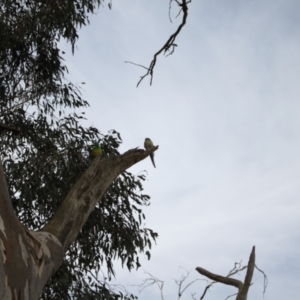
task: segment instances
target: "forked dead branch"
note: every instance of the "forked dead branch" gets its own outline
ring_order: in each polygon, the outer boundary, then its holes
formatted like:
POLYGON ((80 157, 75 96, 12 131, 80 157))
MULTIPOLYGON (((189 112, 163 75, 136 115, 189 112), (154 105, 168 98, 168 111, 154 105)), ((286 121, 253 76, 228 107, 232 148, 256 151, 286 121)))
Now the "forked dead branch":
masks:
POLYGON ((188 4, 191 3, 191 0, 187 1, 188 0, 182 0, 182 2, 181 2, 177 0, 170 0, 169 7, 169 16, 172 2, 176 2, 180 9, 179 8, 179 13, 176 15, 178 16, 182 13, 183 17, 181 22, 176 31, 171 35, 167 41, 154 55, 153 59, 148 67, 135 63, 129 61, 125 61, 125 63, 129 63, 143 68, 147 70, 147 72, 142 76, 141 77, 137 84, 137 88, 139 85, 145 77, 150 76, 150 85, 152 85, 154 68, 156 64, 158 56, 162 53, 163 53, 167 56, 173 54, 177 45, 175 42, 176 39, 183 27, 185 26, 188 14, 188 4))
POLYGON ((267 278, 264 272, 257 268, 255 264, 255 246, 253 246, 252 251, 249 258, 248 265, 242 267, 240 263, 235 263, 234 268, 225 277, 217 274, 212 273, 205 269, 197 266, 196 270, 201 274, 214 281, 208 284, 199 300, 203 300, 209 288, 214 284, 218 282, 236 287, 238 289, 238 293, 229 296, 225 299, 236 295, 236 300, 247 300, 247 294, 248 296, 249 287, 253 284, 251 283, 252 279, 254 270, 255 267, 259 271, 264 275, 264 289, 263 294, 265 293, 267 284, 267 278), (230 278, 233 274, 234 275, 245 269, 247 269, 245 277, 244 282, 236 279, 230 278))
MULTIPOLYGON (((191 272, 181 268, 184 272, 180 279, 174 281, 178 287, 177 296, 177 300, 180 300, 184 294, 186 294, 188 289, 192 286, 194 286, 194 283, 200 281, 206 281, 207 284, 203 291, 200 295, 196 292, 191 293, 191 298, 195 300, 203 300, 207 294, 208 290, 215 284, 219 282, 224 284, 233 286, 237 288, 238 292, 228 296, 223 299, 228 299, 236 295, 236 300, 247 300, 249 288, 252 284, 251 284, 253 273, 255 268, 264 275, 263 296, 266 291, 267 283, 268 283, 266 274, 255 265, 255 246, 253 246, 251 254, 247 265, 243 265, 241 262, 236 262, 233 267, 226 276, 215 274, 201 267, 197 267, 196 270, 202 275, 203 275, 213 281, 210 282, 206 279, 198 278, 189 282, 187 280, 191 272), (239 273, 244 270, 246 271, 244 282, 230 277, 239 273)), ((139 287, 139 294, 145 289, 156 285, 160 292, 160 299, 163 300, 165 299, 163 290, 164 286, 164 281, 159 279, 148 272, 144 272, 149 276, 145 279, 143 281, 139 287)))

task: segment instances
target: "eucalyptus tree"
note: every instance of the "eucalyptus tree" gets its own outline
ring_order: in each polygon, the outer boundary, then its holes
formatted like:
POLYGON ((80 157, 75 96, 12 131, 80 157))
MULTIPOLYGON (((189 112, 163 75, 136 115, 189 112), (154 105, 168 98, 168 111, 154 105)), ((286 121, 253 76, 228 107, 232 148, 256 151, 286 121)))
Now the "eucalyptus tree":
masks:
MULTIPOLYGON (((114 130, 105 134, 93 127, 83 127, 84 111, 88 106, 88 102, 82 98, 79 85, 69 82, 66 77, 68 70, 63 58, 63 52, 59 47, 59 41, 66 40, 74 52, 80 26, 88 25, 88 16, 102 4, 100 0, 52 0, 2 0, 0 4, 0 208, 0 299, 9 299, 99 299, 134 298, 134 296, 110 287, 107 281, 114 275, 113 260, 118 259, 129 269, 140 267, 139 254, 144 252, 150 260, 150 249, 157 236, 156 232, 143 226, 144 214, 142 208, 150 204, 150 197, 144 194, 142 185, 146 174, 135 176, 126 170, 131 166, 156 151, 158 147, 147 150, 132 149, 121 155, 117 150, 122 141, 119 133, 114 130), (102 156, 92 159, 90 149, 95 144, 99 144, 103 152, 102 156), (104 267, 108 270, 101 276, 104 267)), ((166 47, 171 47, 174 39, 166 47)))

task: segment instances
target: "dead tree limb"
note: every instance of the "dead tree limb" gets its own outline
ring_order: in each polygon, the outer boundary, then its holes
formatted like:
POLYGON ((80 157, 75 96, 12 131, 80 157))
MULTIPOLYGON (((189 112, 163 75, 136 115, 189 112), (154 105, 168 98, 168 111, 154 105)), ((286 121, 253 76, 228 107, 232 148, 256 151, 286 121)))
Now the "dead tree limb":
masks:
POLYGON ((258 265, 255 265, 255 267, 258 271, 262 273, 264 277, 264 281, 263 288, 264 286, 263 295, 265 294, 268 283, 268 279, 267 276, 264 271, 263 271, 256 266, 258 265))
POLYGON ((207 277, 212 280, 228 285, 230 285, 234 286, 240 290, 241 290, 243 283, 239 280, 227 277, 222 276, 217 274, 212 273, 205 269, 200 267, 197 267, 196 270, 201 274, 207 277))
MULTIPOLYGON (((212 273, 203 268, 199 267, 195 269, 201 274, 216 282, 219 282, 227 285, 231 285, 239 289, 237 295, 236 300, 247 300, 247 296, 249 288, 250 287, 255 265, 255 246, 253 246, 252 251, 250 255, 249 261, 247 266, 247 270, 244 282, 241 281, 236 279, 230 278, 228 277, 238 272, 232 270, 227 277, 212 273)), ((201 298, 202 299, 203 299, 207 291, 211 285, 211 284, 206 287, 206 288, 201 298)))
POLYGON ((242 289, 238 294, 236 300, 246 300, 247 298, 248 291, 251 284, 252 279, 255 265, 255 246, 253 246, 250 256, 249 260, 246 274, 243 286, 242 285, 242 289))
POLYGON ((153 59, 150 64, 148 68, 142 65, 134 63, 129 61, 125 61, 125 63, 129 63, 146 69, 147 71, 140 79, 137 84, 137 88, 143 79, 149 75, 150 75, 150 85, 152 85, 154 68, 156 64, 157 58, 162 52, 166 53, 169 52, 166 56, 173 54, 174 50, 175 52, 175 48, 178 45, 174 43, 178 35, 183 27, 185 26, 188 14, 188 4, 192 1, 190 0, 182 0, 182 2, 177 1, 179 0, 170 0, 170 6, 172 2, 173 1, 175 1, 180 8, 179 15, 182 11, 183 17, 181 22, 179 26, 175 32, 171 35, 167 41, 160 50, 155 53, 153 59))
MULTIPOLYGON (((237 262, 233 265, 235 266, 231 269, 226 277, 230 277, 234 275, 247 268, 247 266, 241 266, 241 263, 237 263, 237 262)), ((200 296, 200 300, 203 300, 207 292, 217 281, 213 281, 207 285, 204 290, 201 297, 200 296)), ((228 297, 228 298, 232 296, 232 295, 228 297)))

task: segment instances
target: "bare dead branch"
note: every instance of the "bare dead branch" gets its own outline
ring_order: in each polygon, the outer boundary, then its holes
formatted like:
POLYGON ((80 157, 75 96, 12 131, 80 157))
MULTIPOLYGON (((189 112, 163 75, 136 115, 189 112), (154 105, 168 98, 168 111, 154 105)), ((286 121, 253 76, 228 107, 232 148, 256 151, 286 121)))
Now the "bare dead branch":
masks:
POLYGON ((189 287, 195 282, 200 280, 202 279, 196 279, 192 281, 185 286, 181 292, 180 290, 180 295, 182 295, 187 289, 189 287))
POLYGON ((240 290, 236 299, 237 300, 246 300, 247 298, 248 291, 251 284, 252 279, 254 270, 255 262, 255 246, 253 246, 252 251, 250 255, 248 264, 247 271, 245 277, 244 283, 242 287, 242 290, 240 290))
POLYGON ((203 300, 207 292, 211 286, 215 283, 217 282, 211 282, 210 284, 206 286, 201 297, 200 296, 200 300, 203 300))
POLYGON ((234 266, 229 272, 227 276, 231 276, 229 275, 232 274, 234 272, 239 271, 239 269, 241 266, 241 262, 236 262, 235 261, 234 266))
POLYGON ((236 293, 231 295, 230 295, 225 298, 225 300, 226 300, 238 294, 236 293))
POLYGON ((243 270, 247 268, 247 266, 242 266, 244 267, 241 267, 238 269, 230 271, 228 275, 226 276, 229 277, 238 273, 243 270))
POLYGON ((200 280, 202 279, 196 279, 187 284, 182 290, 182 286, 185 280, 189 277, 190 273, 190 271, 188 271, 185 269, 181 267, 179 268, 183 269, 186 273, 186 274, 181 276, 181 279, 179 280, 175 280, 175 281, 178 286, 178 300, 180 299, 183 294, 187 289, 189 287, 195 282, 200 280))
POLYGON ((200 267, 197 267, 196 270, 201 274, 207 277, 212 280, 228 285, 234 286, 240 290, 242 287, 243 283, 239 280, 226 277, 216 274, 212 273, 205 269, 200 267))
POLYGON ((268 283, 268 279, 266 275, 262 270, 257 267, 257 265, 255 265, 255 267, 258 271, 262 273, 264 277, 264 283, 263 288, 264 286, 263 295, 265 294, 268 283))
POLYGON ((192 293, 194 294, 191 294, 192 299, 197 300, 195 297, 196 293, 192 293))
MULTIPOLYGON (((241 262, 235 262, 234 267, 231 269, 226 277, 229 277, 234 275, 238 273, 248 267, 246 266, 241 266, 241 262)), ((214 281, 212 282, 206 286, 203 292, 201 298, 200 296, 200 300, 203 300, 207 292, 217 281, 214 281)), ((235 293, 234 295, 236 295, 235 293)))
MULTIPOLYGON (((139 286, 138 290, 140 294, 144 289, 154 285, 157 285, 160 291, 161 299, 164 300, 163 289, 164 285, 164 281, 161 280, 155 277, 151 274, 145 271, 143 272, 150 277, 145 278, 139 286)), ((189 276, 191 272, 181 267, 179 268, 183 269, 186 273, 187 274, 182 274, 180 279, 178 280, 174 279, 174 280, 178 286, 178 296, 177 300, 179 300, 186 291, 191 285, 197 281, 199 281, 203 280, 208 281, 205 279, 197 279, 192 281, 188 283, 184 286, 183 284, 189 276)), ((194 297, 195 293, 190 295, 193 297, 191 298, 195 299, 194 297)))
POLYGON ((161 295, 161 299, 164 300, 163 291, 164 282, 161 280, 155 277, 151 274, 150 273, 145 271, 144 273, 150 276, 150 278, 148 278, 144 279, 142 283, 139 288, 139 293, 140 293, 146 288, 155 284, 157 284, 158 287, 160 291, 161 295))
MULTIPOLYGON (((234 286, 238 288, 238 292, 237 295, 236 300, 247 300, 247 296, 249 288, 251 285, 255 264, 255 246, 253 246, 249 259, 248 264, 249 265, 241 267, 241 263, 236 263, 233 269, 229 273, 226 277, 212 273, 200 267, 197 267, 196 270, 201 274, 215 281, 207 285, 200 299, 201 300, 203 299, 207 291, 214 283, 219 282, 225 284, 234 286), (228 277, 233 275, 247 268, 247 271, 245 277, 244 282, 234 279, 228 277)), ((235 294, 227 297, 225 300, 233 296, 237 294, 235 294)), ((265 274, 262 272, 265 277, 266 278, 265 274)), ((264 283, 264 287, 267 285, 264 283)), ((265 287, 264 290, 265 292, 265 287)))
POLYGON ((125 61, 125 63, 129 63, 135 65, 146 69, 147 71, 148 69, 148 68, 142 65, 134 63, 129 61, 125 61))
MULTIPOLYGON (((150 85, 152 85, 154 68, 156 64, 157 58, 162 52, 166 53, 169 52, 167 56, 173 54, 174 50, 177 45, 174 43, 178 35, 183 27, 185 26, 188 14, 188 4, 192 1, 190 0, 182 0, 182 3, 177 0, 170 0, 169 7, 171 6, 171 1, 175 1, 180 8, 179 14, 183 11, 183 17, 181 23, 175 32, 171 35, 167 41, 160 50, 155 53, 153 59, 150 64, 148 68, 144 66, 140 65, 130 62, 126 61, 125 63, 130 63, 144 68, 147 69, 147 73, 142 76, 141 77, 137 84, 137 88, 143 79, 149 75, 150 75, 150 85)), ((169 16, 170 18, 170 14, 169 12, 169 16)))
POLYGON ((169 5, 169 19, 172 24, 171 11, 171 5, 173 0, 170 0, 169 5))

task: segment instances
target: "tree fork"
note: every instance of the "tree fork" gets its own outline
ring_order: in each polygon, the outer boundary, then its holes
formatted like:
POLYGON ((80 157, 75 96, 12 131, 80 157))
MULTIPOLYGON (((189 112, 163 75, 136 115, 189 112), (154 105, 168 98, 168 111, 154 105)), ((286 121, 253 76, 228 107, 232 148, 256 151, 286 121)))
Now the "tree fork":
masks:
MULTIPOLYGON (((249 259, 246 273, 244 282, 243 282, 239 280, 227 277, 212 273, 205 269, 197 266, 196 270, 201 274, 207 277, 212 280, 228 285, 231 285, 239 289, 237 295, 236 300, 247 300, 248 291, 251 284, 251 282, 253 275, 255 264, 255 246, 253 246, 249 259)), ((206 294, 204 293, 203 297, 206 294)))
POLYGON ((0 164, 0 299, 11 300, 9 299, 19 300, 28 299, 33 300, 38 298, 44 286, 49 279, 56 271, 62 263, 63 257, 69 246, 76 238, 80 230, 97 203, 104 194, 109 186, 120 174, 133 165, 142 160, 158 149, 158 145, 148 150, 134 149, 128 151, 121 155, 104 158, 97 157, 73 187, 52 218, 40 231, 30 231, 20 222, 14 213, 5 178, 1 161, 0 164))

